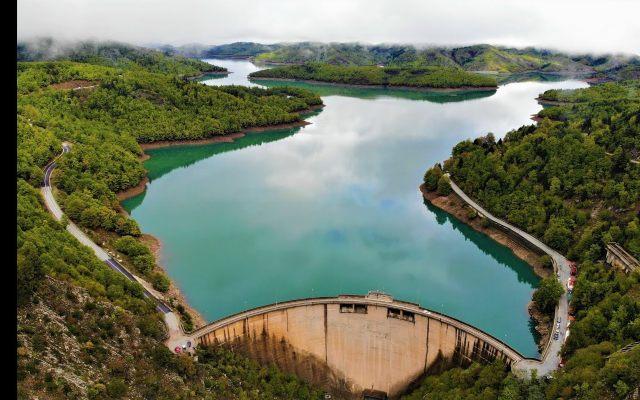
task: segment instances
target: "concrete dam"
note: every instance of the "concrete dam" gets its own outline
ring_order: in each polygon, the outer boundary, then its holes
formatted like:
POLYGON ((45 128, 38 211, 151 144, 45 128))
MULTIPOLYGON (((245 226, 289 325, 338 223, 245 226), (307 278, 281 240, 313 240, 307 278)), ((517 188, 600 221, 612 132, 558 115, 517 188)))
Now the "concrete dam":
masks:
POLYGON ((337 297, 303 299, 274 304, 242 312, 214 322, 180 338, 181 343, 188 339, 196 345, 226 345, 264 364, 273 363, 285 371, 290 372, 340 398, 359 398, 372 393, 382 396, 397 397, 412 383, 424 375, 452 366, 466 366, 473 361, 485 363, 500 358, 510 365, 523 360, 523 356, 503 342, 480 330, 451 317, 422 308, 417 304, 397 301, 385 294, 371 291, 367 296, 342 295, 337 297))

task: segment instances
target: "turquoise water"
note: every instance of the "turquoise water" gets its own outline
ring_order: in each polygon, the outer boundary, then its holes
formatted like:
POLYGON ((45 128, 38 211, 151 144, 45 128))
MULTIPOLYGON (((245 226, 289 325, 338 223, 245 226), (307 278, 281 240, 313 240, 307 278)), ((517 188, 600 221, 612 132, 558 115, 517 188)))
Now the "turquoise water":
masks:
MULTIPOLYGON (((307 118, 311 125, 295 129, 252 134, 231 143, 166 148, 149 151, 151 158, 145 163, 151 182, 146 192, 123 203, 145 232, 158 237, 163 242, 162 263, 190 302, 210 321, 255 306, 298 298, 344 294, 365 294, 370 290, 382 290, 394 296, 452 316, 483 329, 510 344, 526 356, 538 355, 534 336, 526 307, 538 280, 529 267, 506 248, 424 203, 417 188, 427 167, 448 157, 456 142, 492 131, 499 137, 512 128, 531 123, 529 116, 541 109, 534 99, 544 89, 586 86, 579 81, 556 82, 522 82, 501 86, 496 92, 472 93, 437 93, 375 89, 362 89, 298 84, 321 93, 326 107, 307 118)), ((247 84, 246 74, 257 68, 247 61, 213 61, 234 71, 227 77, 203 80, 205 84, 247 84)))

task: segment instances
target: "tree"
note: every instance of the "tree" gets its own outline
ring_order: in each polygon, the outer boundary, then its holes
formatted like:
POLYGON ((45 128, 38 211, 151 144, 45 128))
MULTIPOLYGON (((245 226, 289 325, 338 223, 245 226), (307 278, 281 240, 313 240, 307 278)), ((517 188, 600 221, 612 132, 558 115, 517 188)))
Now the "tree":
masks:
POLYGON ((438 180, 437 189, 437 193, 441 195, 446 196, 450 194, 452 190, 449 181, 446 176, 442 175, 438 180))
POLYGON ((127 386, 123 379, 119 378, 115 378, 106 384, 106 393, 112 398, 117 399, 122 398, 126 394, 127 390, 127 386))
POLYGON ((27 242, 18 250, 17 259, 17 292, 18 306, 27 303, 39 286, 44 275, 40 259, 39 252, 35 245, 31 242, 27 242))
POLYGON ((553 276, 545 278, 541 281, 539 286, 533 294, 533 300, 540 311, 549 314, 553 313, 560 298, 564 291, 562 284, 553 276))
POLYGON ((424 180, 425 188, 429 191, 433 191, 437 189, 439 180, 443 175, 442 171, 439 167, 435 166, 426 171, 424 176, 424 180))
POLYGON ((571 230, 566 226, 563 220, 558 219, 554 219, 550 221, 549 226, 546 230, 543 237, 545 242, 550 246, 564 253, 568 249, 572 234, 571 230))

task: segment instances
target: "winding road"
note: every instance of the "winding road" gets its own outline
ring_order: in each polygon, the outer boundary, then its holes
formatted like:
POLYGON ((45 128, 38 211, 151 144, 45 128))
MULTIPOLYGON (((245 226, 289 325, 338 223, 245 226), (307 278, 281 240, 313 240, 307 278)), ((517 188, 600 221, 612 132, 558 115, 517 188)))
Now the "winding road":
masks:
MULTIPOLYGON (((524 359, 516 363, 513 368, 517 371, 528 376, 534 369, 537 373, 537 376, 545 376, 557 369, 561 361, 560 351, 564 341, 569 316, 568 311, 568 300, 567 291, 564 290, 555 311, 553 329, 557 328, 558 320, 560 324, 559 328, 560 332, 559 339, 555 341, 551 335, 540 360, 530 359, 524 359)), ((563 288, 570 277, 570 263, 564 256, 551 248, 538 239, 526 232, 492 215, 468 196, 452 181, 450 175, 446 174, 449 180, 452 190, 464 201, 481 215, 489 220, 494 224, 499 226, 509 231, 550 256, 553 260, 554 270, 563 288)))
MULTIPOLYGON (((168 330, 169 336, 166 343, 173 343, 175 337, 180 337, 184 335, 178 316, 166 304, 160 297, 161 295, 155 292, 150 284, 132 273, 92 240, 76 225, 73 222, 69 221, 66 228, 78 241, 92 250, 97 257, 111 268, 123 275, 129 280, 137 282, 141 284, 143 288, 143 295, 155 301, 157 310, 161 312, 168 330)), ((41 191, 47 208, 58 222, 62 220, 63 213, 53 194, 53 188, 51 184, 51 179, 53 172, 57 165, 56 161, 65 154, 69 152, 72 146, 69 143, 64 142, 62 145, 63 149, 61 154, 59 155, 45 167, 43 184, 41 191)))

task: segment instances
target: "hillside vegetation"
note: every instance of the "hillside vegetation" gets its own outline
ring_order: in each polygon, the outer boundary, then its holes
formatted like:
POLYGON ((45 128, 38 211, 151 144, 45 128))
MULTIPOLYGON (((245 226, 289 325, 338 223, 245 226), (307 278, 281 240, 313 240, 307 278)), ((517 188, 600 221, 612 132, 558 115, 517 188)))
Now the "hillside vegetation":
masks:
POLYGON ((17 61, 51 61, 64 60, 120 68, 124 68, 128 70, 144 70, 153 72, 187 76, 205 73, 223 73, 227 72, 226 68, 217 66, 198 60, 181 56, 169 57, 161 52, 117 42, 94 42, 90 41, 69 43, 61 43, 51 39, 41 39, 17 43, 17 61))
MULTIPOLYGON (((640 134, 640 99, 637 81, 623 85, 611 84, 568 92, 547 92, 541 97, 577 101, 543 110, 539 115, 544 118, 538 125, 524 126, 506 134, 505 138, 496 142, 492 135, 472 141, 464 141, 455 146, 452 158, 446 161, 444 167, 465 192, 476 199, 496 215, 543 239, 548 244, 573 259, 596 261, 604 256, 604 242, 613 241, 619 242, 633 254, 640 257, 640 223, 637 212, 640 205, 640 168, 630 161, 633 154, 637 154, 640 134)), ((427 173, 428 186, 435 189, 434 180, 439 173, 435 168, 427 173)))
POLYGON ((262 70, 249 74, 250 78, 267 78, 307 80, 344 84, 428 88, 437 88, 496 87, 497 83, 494 77, 470 73, 456 68, 440 67, 388 67, 366 66, 346 66, 317 63, 306 63, 302 65, 284 66, 262 70))
MULTIPOLYGON (((98 242, 120 254, 126 266, 152 283, 156 290, 167 291, 170 282, 157 265, 150 251, 139 239, 141 233, 137 223, 121 212, 115 193, 137 185, 145 176, 139 143, 155 141, 205 138, 239 131, 246 128, 302 121, 299 112, 321 103, 320 97, 304 90, 283 88, 261 89, 238 87, 209 87, 190 81, 184 74, 194 72, 193 60, 163 56, 149 63, 110 59, 111 50, 106 49, 85 62, 59 61, 19 62, 17 66, 17 186, 18 380, 19 398, 70 398, 113 399, 121 398, 202 399, 318 398, 318 394, 296 379, 269 368, 264 368, 223 350, 201 349, 198 362, 188 357, 175 357, 164 347, 165 327, 153 304, 143 296, 142 287, 110 269, 74 238, 45 209, 38 190, 43 178, 42 168, 60 152, 62 140, 72 142, 72 151, 60 159, 53 178, 57 198, 67 215, 98 242)), ((191 318, 178 303, 176 307, 186 328, 192 327, 191 318)))
POLYGON ((516 379, 499 365, 472 368, 466 371, 456 369, 428 379, 410 398, 455 398, 626 399, 640 384, 640 345, 627 352, 618 351, 624 346, 640 340, 640 270, 628 275, 604 264, 605 244, 612 241, 620 243, 636 257, 640 256, 640 165, 631 162, 631 154, 637 154, 640 134, 640 99, 637 81, 566 91, 547 91, 539 97, 560 104, 543 110, 538 125, 525 126, 510 132, 497 142, 492 134, 459 143, 443 166, 437 165, 427 171, 423 180, 427 189, 445 194, 451 192, 443 172, 449 172, 457 184, 492 213, 544 240, 547 244, 579 262, 578 275, 571 301, 575 319, 570 327, 570 334, 562 350, 566 365, 549 380, 540 380, 527 383, 516 379))
POLYGON ((471 71, 486 71, 504 74, 518 74, 534 72, 577 76, 592 77, 600 81, 630 79, 637 78, 640 74, 640 57, 624 55, 573 55, 544 49, 526 48, 520 49, 482 44, 458 47, 420 47, 409 45, 396 45, 390 44, 370 45, 355 43, 317 43, 311 42, 264 44, 248 42, 238 42, 224 45, 175 48, 162 48, 173 54, 183 54, 191 57, 210 58, 220 57, 243 58, 251 58, 258 62, 292 64, 300 64, 310 62, 317 62, 340 65, 431 66, 455 67, 471 71))

